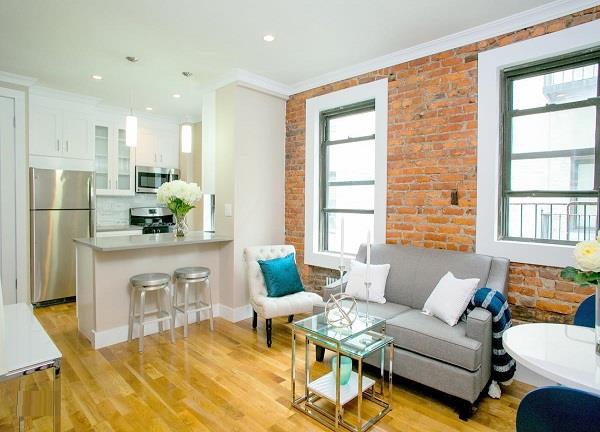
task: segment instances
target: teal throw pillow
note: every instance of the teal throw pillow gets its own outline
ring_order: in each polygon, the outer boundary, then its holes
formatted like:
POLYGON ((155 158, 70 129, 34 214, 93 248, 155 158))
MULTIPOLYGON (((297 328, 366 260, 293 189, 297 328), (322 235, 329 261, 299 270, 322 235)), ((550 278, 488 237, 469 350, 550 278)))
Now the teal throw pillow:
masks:
POLYGON ((284 257, 267 260, 257 260, 263 274, 268 294, 268 297, 280 297, 299 292, 305 291, 294 260, 294 254, 292 253, 284 257))

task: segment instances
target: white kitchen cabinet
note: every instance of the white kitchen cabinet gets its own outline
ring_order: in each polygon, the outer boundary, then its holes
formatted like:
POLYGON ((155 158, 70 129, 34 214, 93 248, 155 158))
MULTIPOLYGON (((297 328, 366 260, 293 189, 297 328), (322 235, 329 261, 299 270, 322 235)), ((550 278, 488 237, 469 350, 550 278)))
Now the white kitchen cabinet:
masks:
POLYGON ((145 166, 167 168, 179 168, 179 136, 176 131, 166 130, 155 128, 140 128, 138 132, 138 144, 136 154, 136 165, 145 166))
POLYGON ((30 110, 30 154, 40 156, 46 156, 75 159, 93 159, 93 144, 91 138, 91 127, 90 118, 87 113, 70 111, 59 108, 53 108, 32 103, 30 110))
POLYGON ((179 133, 168 130, 162 130, 158 132, 158 150, 159 166, 167 168, 179 168, 179 133))
POLYGON ((110 195, 114 196, 135 195, 135 148, 127 147, 125 143, 125 130, 124 126, 114 122, 96 122, 94 127, 95 135, 95 177, 96 195, 110 195))
POLYGON ((42 106, 38 107, 32 106, 30 110, 30 125, 29 148, 30 153, 43 156, 59 156, 61 152, 60 113, 57 109, 50 109, 42 106))

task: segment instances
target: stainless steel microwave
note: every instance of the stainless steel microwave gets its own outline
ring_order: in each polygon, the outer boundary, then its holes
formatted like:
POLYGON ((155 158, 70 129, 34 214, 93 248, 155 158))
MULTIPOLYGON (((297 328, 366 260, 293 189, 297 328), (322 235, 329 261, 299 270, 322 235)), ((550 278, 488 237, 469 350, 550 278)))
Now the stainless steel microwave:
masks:
POLYGON ((136 192, 141 193, 156 193, 159 187, 164 183, 179 179, 179 170, 177 169, 140 166, 136 166, 135 170, 136 172, 136 192))

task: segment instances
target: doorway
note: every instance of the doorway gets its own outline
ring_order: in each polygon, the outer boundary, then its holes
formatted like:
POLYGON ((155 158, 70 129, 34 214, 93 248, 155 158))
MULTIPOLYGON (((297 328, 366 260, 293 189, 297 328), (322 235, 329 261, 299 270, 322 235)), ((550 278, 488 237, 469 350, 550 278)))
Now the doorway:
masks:
POLYGON ((15 303, 17 298, 17 267, 16 226, 16 146, 15 113, 15 99, 8 97, 0 96, 0 277, 3 293, 4 304, 15 303))

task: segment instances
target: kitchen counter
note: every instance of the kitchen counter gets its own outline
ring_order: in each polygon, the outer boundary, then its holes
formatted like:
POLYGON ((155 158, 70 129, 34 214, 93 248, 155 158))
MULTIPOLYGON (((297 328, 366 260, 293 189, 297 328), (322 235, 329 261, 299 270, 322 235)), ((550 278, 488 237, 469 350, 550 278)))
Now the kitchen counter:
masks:
MULTIPOLYGON (((193 231, 178 239, 173 233, 154 234, 123 235, 112 237, 78 238, 73 240, 75 246, 76 264, 77 317, 79 332, 90 341, 93 348, 97 349, 128 340, 128 315, 130 299, 130 278, 136 274, 147 273, 164 273, 172 275, 177 268, 191 266, 201 266, 210 268, 210 284, 200 290, 204 301, 208 295, 207 288, 211 290, 213 299, 220 299, 220 292, 229 292, 232 288, 233 250, 234 246, 232 238, 201 231, 193 231)), ((150 296, 146 299, 148 310, 156 309, 155 296, 150 296)), ((155 323, 146 327, 145 332, 150 335, 159 329, 155 323)), ((175 326, 183 324, 180 313, 175 326)), ((197 314, 191 314, 192 323, 198 318, 197 314)), ((206 319, 208 314, 200 314, 200 319, 206 319)), ((137 335, 139 328, 135 326, 133 335, 137 335)))
POLYGON ((187 233, 184 237, 175 237, 174 233, 151 234, 128 236, 107 237, 79 238, 74 239, 75 243, 90 247, 96 251, 105 252, 119 251, 163 247, 167 247, 196 244, 227 242, 231 241, 231 238, 201 231, 192 231, 187 233))
POLYGON ((106 225, 102 226, 98 226, 96 227, 96 231, 97 233, 104 232, 108 232, 129 231, 134 231, 139 230, 140 232, 143 228, 142 226, 132 225, 106 225))

